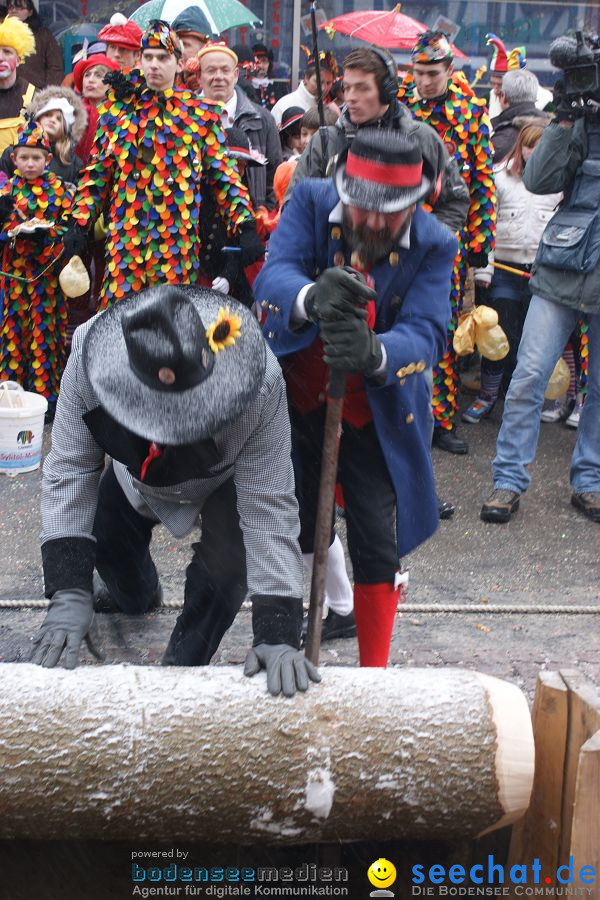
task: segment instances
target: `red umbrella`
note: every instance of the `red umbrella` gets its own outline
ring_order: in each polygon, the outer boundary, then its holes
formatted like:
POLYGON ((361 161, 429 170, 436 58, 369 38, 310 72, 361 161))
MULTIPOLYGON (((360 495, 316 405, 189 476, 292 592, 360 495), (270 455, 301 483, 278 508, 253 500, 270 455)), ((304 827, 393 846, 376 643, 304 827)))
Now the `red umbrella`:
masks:
MULTIPOLYGON (((341 33, 373 44, 377 46, 395 49, 411 50, 417 40, 419 34, 427 30, 427 26, 400 11, 400 3, 391 10, 387 11, 376 11, 372 10, 352 12, 335 17, 318 26, 326 30, 330 37, 335 33, 341 33)), ((452 44, 453 52, 456 58, 461 59, 469 58, 452 44)))

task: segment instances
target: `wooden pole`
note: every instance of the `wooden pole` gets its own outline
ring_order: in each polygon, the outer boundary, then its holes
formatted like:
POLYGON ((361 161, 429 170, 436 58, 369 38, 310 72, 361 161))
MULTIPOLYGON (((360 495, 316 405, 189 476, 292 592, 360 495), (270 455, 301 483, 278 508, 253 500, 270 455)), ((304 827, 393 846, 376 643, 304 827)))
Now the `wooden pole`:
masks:
POLYGON ((320 482, 313 550, 314 552, 305 654, 307 658, 317 666, 319 661, 322 627, 322 621, 329 546, 331 537, 331 527, 333 516, 343 409, 345 389, 345 372, 331 368, 329 381, 321 465, 320 482))
POLYGON ((533 774, 533 744, 527 699, 516 686, 474 672, 457 669, 381 669, 326 668, 322 683, 290 700, 268 696, 263 675, 248 679, 235 667, 168 668, 164 667, 84 666, 72 672, 23 664, 4 664, 0 681, 0 838, 129 840, 292 843, 410 838, 465 838, 515 820, 527 807, 533 774))

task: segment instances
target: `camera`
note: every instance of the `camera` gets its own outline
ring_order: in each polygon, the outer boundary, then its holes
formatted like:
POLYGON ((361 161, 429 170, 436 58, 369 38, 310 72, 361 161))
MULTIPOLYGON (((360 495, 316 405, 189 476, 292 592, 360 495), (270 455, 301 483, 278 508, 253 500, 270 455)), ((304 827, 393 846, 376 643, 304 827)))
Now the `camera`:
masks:
POLYGON ((578 30, 575 37, 563 36, 556 39, 550 46, 550 62, 557 68, 562 69, 563 73, 561 92, 563 100, 573 109, 574 113, 596 113, 600 107, 600 40, 597 35, 585 34, 578 30))

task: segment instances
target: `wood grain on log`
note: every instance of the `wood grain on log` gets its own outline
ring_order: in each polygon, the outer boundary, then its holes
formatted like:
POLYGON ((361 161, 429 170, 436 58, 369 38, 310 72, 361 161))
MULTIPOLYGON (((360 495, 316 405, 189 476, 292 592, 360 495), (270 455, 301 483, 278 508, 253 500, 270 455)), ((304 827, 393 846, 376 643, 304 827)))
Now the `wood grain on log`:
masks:
POLYGON ((213 667, 192 669, 115 666, 84 667, 72 672, 6 663, 0 681, 0 838, 97 838, 292 843, 368 839, 468 837, 518 819, 527 807, 533 776, 533 739, 527 701, 517 686, 461 669, 323 669, 323 682, 291 700, 268 697, 263 676, 247 679, 238 668, 213 667))

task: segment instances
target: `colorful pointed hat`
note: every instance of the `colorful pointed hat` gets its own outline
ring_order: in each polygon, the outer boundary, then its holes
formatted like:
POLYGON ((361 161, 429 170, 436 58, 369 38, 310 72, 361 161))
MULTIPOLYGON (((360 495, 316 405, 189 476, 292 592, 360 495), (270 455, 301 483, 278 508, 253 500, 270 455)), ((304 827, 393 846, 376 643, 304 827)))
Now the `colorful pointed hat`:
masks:
POLYGON ((516 47, 508 53, 501 39, 493 33, 486 34, 486 44, 493 46, 492 58, 489 67, 490 73, 503 73, 509 70, 521 69, 526 68, 526 48, 523 46, 516 47))
POLYGON ((49 139, 46 133, 40 125, 34 120, 28 120, 19 130, 16 145, 18 147, 26 147, 43 149, 47 152, 51 152, 51 148, 49 139))
POLYGON ((492 58, 489 67, 490 73, 502 73, 508 71, 508 59, 505 47, 503 43, 499 37, 492 33, 486 34, 486 46, 492 45, 493 49, 492 54, 492 58))

